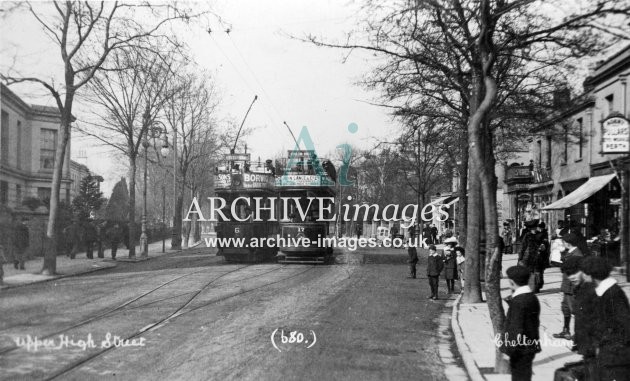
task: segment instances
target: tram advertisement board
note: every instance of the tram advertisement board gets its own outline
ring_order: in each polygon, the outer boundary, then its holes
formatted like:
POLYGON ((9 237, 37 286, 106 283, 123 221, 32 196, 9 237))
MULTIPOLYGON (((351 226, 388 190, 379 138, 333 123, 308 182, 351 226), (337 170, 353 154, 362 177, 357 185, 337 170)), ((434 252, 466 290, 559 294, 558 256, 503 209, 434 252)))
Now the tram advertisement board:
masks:
POLYGON ((215 175, 215 188, 228 188, 232 186, 245 188, 248 189, 269 189, 273 188, 274 182, 273 176, 269 174, 248 173, 238 174, 230 174, 227 173, 223 174, 219 174, 215 175))
POLYGON ((287 175, 289 174, 276 178, 275 186, 296 186, 300 187, 317 186, 331 186, 335 183, 323 176, 315 175, 287 175))
POLYGON ((610 116, 602 122, 602 140, 601 138, 602 145, 601 149, 603 154, 626 153, 630 152, 630 124, 628 120, 620 115, 610 116))

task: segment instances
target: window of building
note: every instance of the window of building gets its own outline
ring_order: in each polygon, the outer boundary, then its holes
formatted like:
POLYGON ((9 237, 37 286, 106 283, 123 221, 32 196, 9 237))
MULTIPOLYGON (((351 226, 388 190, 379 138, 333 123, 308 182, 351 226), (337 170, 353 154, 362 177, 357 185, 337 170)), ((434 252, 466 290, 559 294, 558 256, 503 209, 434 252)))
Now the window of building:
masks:
POLYGON ((551 135, 550 135, 546 137, 547 143, 547 163, 546 165, 548 169, 550 169, 552 165, 552 139, 551 135))
POLYGON ((51 188, 47 187, 38 187, 37 191, 38 197, 47 207, 50 200, 51 194, 51 188))
POLYGON ((566 164, 568 160, 568 152, 569 130, 567 125, 565 125, 564 128, 564 147, 563 151, 562 162, 561 164, 566 164))
POLYGON ((17 120, 17 139, 16 152, 17 160, 16 164, 18 169, 21 169, 22 167, 21 159, 22 155, 22 126, 21 121, 17 120))
POLYGON ((3 111, 1 113, 0 137, 0 141, 1 161, 6 164, 8 163, 9 151, 9 116, 7 112, 3 111))
POLYGON ((583 120, 584 119, 580 118, 577 121, 577 127, 579 136, 578 143, 578 159, 581 159, 583 155, 583 145, 584 141, 583 130, 583 120))
POLYGON ((612 113, 612 112, 614 109, 614 96, 615 95, 611 94, 607 96, 606 95, 605 99, 607 103, 606 107, 607 107, 608 114, 612 113))
POLYGON ((537 141, 538 156, 538 160, 537 164, 540 166, 542 166, 542 141, 540 140, 537 141))
POLYGON ((16 203, 17 205, 21 205, 22 201, 22 189, 21 185, 17 184, 16 187, 16 203))
POLYGON ((55 155, 57 143, 57 130, 43 129, 40 132, 40 169, 50 170, 54 169, 55 155))
POLYGON ((8 203, 8 182, 4 181, 0 181, 0 204, 5 205, 8 203))

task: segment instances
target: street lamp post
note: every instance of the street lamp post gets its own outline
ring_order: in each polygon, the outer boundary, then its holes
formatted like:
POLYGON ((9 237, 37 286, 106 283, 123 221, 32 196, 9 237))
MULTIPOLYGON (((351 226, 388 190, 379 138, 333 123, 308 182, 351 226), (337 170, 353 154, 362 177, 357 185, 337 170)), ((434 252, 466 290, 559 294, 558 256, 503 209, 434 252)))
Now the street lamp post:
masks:
MULTIPOLYGON (((145 135, 142 144, 145 151, 144 164, 143 187, 143 209, 140 241, 141 251, 141 257, 148 258, 148 247, 147 224, 147 172, 148 150, 150 145, 148 138, 154 139, 161 137, 163 130, 158 126, 152 125, 145 135)), ((168 153, 168 143, 165 136, 165 139, 161 151, 162 156, 165 157, 168 153)), ((163 208, 163 219, 164 217, 164 206, 163 208)), ((163 253, 164 251, 164 242, 163 244, 163 253)), ((166 133, 165 129, 163 133, 166 133)), ((164 197, 164 191, 163 193, 163 199, 164 197)))

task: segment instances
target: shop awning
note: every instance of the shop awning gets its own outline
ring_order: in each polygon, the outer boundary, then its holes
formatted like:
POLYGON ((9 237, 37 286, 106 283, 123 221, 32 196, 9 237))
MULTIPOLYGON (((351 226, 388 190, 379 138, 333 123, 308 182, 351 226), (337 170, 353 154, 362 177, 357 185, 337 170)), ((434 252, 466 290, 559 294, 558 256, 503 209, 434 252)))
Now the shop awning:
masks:
POLYGON ((458 200, 459 202, 459 197, 456 197, 443 205, 448 206, 449 206, 457 202, 458 200))
POLYGON ((553 203, 542 208, 542 210, 550 210, 565 209, 577 204, 594 194, 608 184, 617 175, 611 174, 607 175, 591 177, 588 181, 563 198, 554 202, 553 203))
POLYGON ((443 201, 450 197, 451 196, 442 196, 444 197, 440 197, 429 203, 429 205, 432 204, 437 204, 435 205, 442 204, 443 201))

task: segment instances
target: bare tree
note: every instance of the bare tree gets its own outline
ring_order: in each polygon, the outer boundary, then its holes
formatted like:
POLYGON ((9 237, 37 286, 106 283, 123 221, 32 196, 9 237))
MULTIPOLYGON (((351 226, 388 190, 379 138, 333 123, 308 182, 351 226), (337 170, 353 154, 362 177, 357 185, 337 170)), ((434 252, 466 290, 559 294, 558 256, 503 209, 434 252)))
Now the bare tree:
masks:
MULTIPOLYGON (((59 110, 61 118, 60 133, 53 172, 49 217, 47 229, 47 237, 52 243, 44 258, 42 273, 51 275, 56 272, 55 238, 54 234, 59 201, 62 171, 67 145, 70 138, 73 106, 78 90, 90 82, 106 62, 111 53, 119 49, 134 47, 143 47, 150 40, 159 36, 178 46, 177 42, 172 39, 172 34, 165 35, 164 27, 175 20, 187 21, 197 16, 188 11, 169 4, 151 6, 148 2, 138 3, 106 2, 55 1, 51 3, 29 3, 29 12, 43 28, 45 33, 59 48, 61 61, 63 65, 63 81, 57 84, 52 80, 12 71, 1 74, 1 79, 9 85, 21 82, 29 82, 38 83, 48 90, 53 97, 59 110), (138 18, 138 11, 147 17, 138 18), (140 24, 139 19, 147 20, 140 24)), ((15 12, 11 16, 19 14, 15 12)))
POLYGON ((98 138, 105 143, 121 151, 129 159, 129 235, 130 239, 129 258, 135 258, 135 214, 137 159, 141 152, 142 142, 163 108, 166 101, 173 96, 176 90, 167 86, 174 76, 174 68, 176 64, 172 56, 163 56, 153 52, 129 48, 112 53, 112 62, 108 71, 97 74, 87 87, 90 93, 87 95, 96 107, 93 113, 97 120, 86 133, 98 138))

